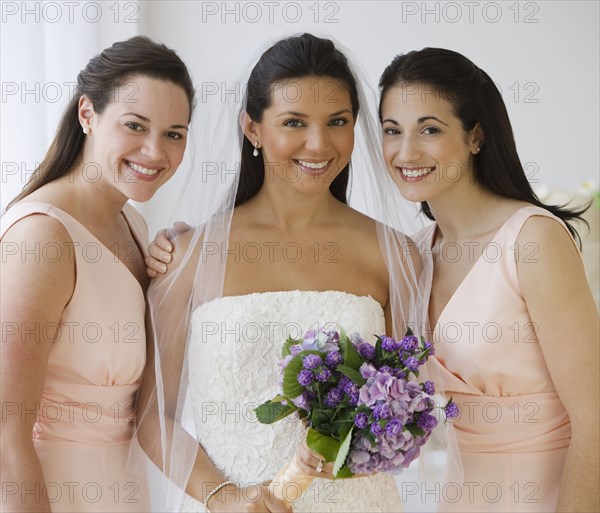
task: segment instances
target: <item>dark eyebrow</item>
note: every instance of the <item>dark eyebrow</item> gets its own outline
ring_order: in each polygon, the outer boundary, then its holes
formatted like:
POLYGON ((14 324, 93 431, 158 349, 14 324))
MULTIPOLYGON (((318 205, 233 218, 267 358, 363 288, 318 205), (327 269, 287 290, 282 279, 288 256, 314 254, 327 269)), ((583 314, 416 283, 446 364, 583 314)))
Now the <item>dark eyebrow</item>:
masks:
POLYGON ((449 125, 438 118, 434 116, 424 116, 426 117, 422 117, 417 120, 418 124, 420 124, 430 119, 432 119, 441 123, 444 125, 449 127, 449 125))
MULTIPOLYGON (((136 113, 132 112, 128 112, 123 114, 122 113, 121 117, 128 115, 132 115, 148 123, 150 122, 150 119, 146 117, 136 113)), ((184 125, 170 125, 172 126, 169 128, 175 129, 184 129, 189 131, 189 130, 188 126, 184 125)))
POLYGON ((393 124, 394 125, 398 126, 399 124, 395 120, 391 119, 388 118, 381 121, 382 124, 388 122, 393 124))
MULTIPOLYGON (((301 112, 291 111, 287 111, 278 115, 277 117, 281 117, 289 115, 297 117, 303 117, 303 118, 307 117, 307 114, 299 113, 301 112)), ((333 113, 328 117, 333 117, 338 116, 345 113, 352 114, 352 113, 350 109, 344 109, 333 113)))

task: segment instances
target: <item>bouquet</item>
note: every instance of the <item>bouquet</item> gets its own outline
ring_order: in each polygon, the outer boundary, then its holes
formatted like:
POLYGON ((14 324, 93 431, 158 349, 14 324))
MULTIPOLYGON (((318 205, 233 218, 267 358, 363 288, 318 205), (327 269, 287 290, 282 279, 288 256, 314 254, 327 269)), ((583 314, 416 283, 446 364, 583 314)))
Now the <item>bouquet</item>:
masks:
MULTIPOLYGON (((299 340, 289 338, 283 345, 281 366, 283 370, 282 393, 256 408, 257 420, 263 423, 274 423, 296 412, 307 425, 307 446, 328 462, 334 462, 334 475, 338 478, 348 478, 358 474, 368 474, 376 472, 399 473, 415 459, 438 423, 434 398, 435 388, 431 381, 418 382, 419 369, 434 352, 433 344, 417 337, 409 330, 400 342, 388 336, 376 336, 375 345, 366 343, 357 332, 349 335, 341 331, 310 330, 299 340)), ((290 462, 272 481, 271 491, 279 498, 289 503, 295 502, 310 485, 313 477, 302 474, 294 462, 290 462)), ((458 406, 450 400, 441 408, 447 420, 458 416, 458 406)))

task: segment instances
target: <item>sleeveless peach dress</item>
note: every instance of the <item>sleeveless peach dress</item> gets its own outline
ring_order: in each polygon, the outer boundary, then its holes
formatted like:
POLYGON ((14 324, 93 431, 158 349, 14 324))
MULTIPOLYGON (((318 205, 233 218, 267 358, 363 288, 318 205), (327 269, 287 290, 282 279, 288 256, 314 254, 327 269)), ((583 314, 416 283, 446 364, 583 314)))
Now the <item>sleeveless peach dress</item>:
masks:
MULTIPOLYGON (((76 264, 76 281, 73 294, 58 325, 59 334, 51 349, 38 413, 32 436, 43 471, 45 482, 37 493, 48 498, 53 512, 137 512, 150 511, 147 485, 144 478, 127 472, 129 449, 134 427, 135 411, 133 407, 146 359, 145 317, 145 297, 139 282, 116 256, 72 216, 50 204, 25 202, 15 205, 3 216, 0 237, 17 221, 32 214, 44 214, 58 219, 65 227, 73 242, 72 246, 60 248, 57 244, 35 250, 43 258, 57 258, 57 251, 69 251, 76 264)), ((133 236, 144 252, 147 246, 147 230, 144 220, 131 205, 124 205, 123 214, 133 236)), ((41 337, 52 337, 41 329, 41 337)))
MULTIPOLYGON (((532 206, 519 209, 504 223, 448 302, 432 331, 437 353, 432 363, 440 375, 445 392, 461 407, 461 414, 454 425, 464 469, 464 484, 460 486, 451 483, 436 491, 440 512, 555 512, 565 458, 570 441, 571 427, 568 415, 556 392, 519 286, 516 260, 536 265, 536 248, 534 244, 517 245, 517 238, 526 220, 533 216, 543 216, 555 219, 567 230, 560 220, 542 208, 532 206)), ((419 240, 426 248, 432 248, 435 224, 418 233, 419 240)))

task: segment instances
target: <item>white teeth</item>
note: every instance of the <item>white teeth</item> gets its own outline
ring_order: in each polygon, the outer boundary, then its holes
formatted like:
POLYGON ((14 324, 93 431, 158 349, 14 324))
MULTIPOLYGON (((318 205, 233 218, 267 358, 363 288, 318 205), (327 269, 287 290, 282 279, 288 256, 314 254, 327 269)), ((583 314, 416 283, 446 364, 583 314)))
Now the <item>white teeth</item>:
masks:
POLYGON ((318 163, 307 162, 299 160, 298 159, 299 164, 310 169, 322 169, 326 167, 330 161, 326 161, 318 163))
POLYGON ((432 167, 430 168, 425 168, 413 169, 401 168, 401 170, 402 174, 406 177, 420 177, 430 173, 436 168, 432 167))
POLYGON ((145 175, 152 176, 158 173, 158 170, 153 170, 145 168, 136 164, 132 162, 128 161, 128 166, 137 172, 138 172, 145 175))

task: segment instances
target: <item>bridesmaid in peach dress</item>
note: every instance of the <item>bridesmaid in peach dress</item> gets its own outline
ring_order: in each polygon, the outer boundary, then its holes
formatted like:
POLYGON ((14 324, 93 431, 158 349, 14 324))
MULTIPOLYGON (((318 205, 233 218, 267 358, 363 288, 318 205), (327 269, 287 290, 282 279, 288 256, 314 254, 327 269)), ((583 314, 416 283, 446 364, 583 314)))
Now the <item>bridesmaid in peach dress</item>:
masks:
POLYGON ((135 401, 146 359, 146 345, 144 323, 147 280, 143 260, 147 245, 147 229, 143 219, 127 201, 147 201, 173 174, 183 158, 193 102, 194 90, 186 67, 175 52, 142 36, 115 44, 92 59, 78 77, 78 88, 62 119, 53 144, 23 192, 12 203, 2 219, 1 316, 3 325, 1 390, 3 410, 2 431, 2 510, 24 512, 149 512, 149 495, 143 471, 138 473, 128 455, 135 421, 135 401))
POLYGON ((414 237, 424 253, 431 290, 429 309, 430 328, 436 347, 436 364, 442 387, 461 407, 461 414, 454 426, 464 467, 464 483, 445 485, 435 491, 440 511, 480 512, 491 511, 506 512, 599 511, 598 492, 598 433, 599 387, 598 315, 584 272, 572 221, 578 220, 582 211, 542 204, 533 194, 517 155, 509 119, 499 92, 488 75, 463 56, 448 50, 428 48, 396 57, 380 79, 384 155, 388 169, 403 196, 421 203, 425 214, 435 222, 414 237))

